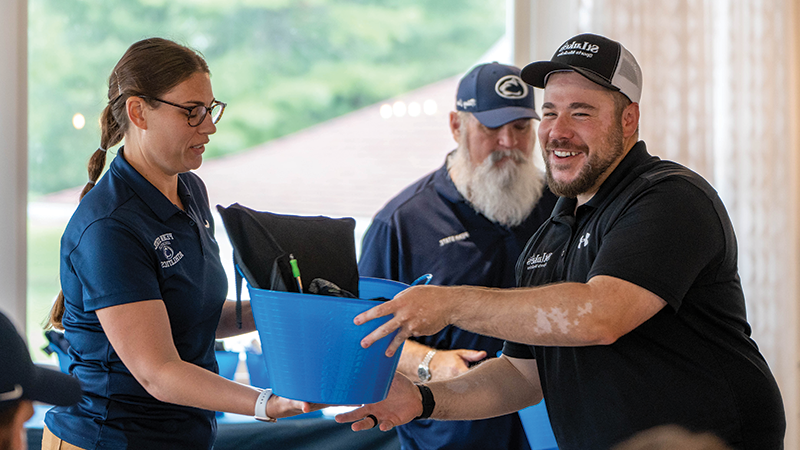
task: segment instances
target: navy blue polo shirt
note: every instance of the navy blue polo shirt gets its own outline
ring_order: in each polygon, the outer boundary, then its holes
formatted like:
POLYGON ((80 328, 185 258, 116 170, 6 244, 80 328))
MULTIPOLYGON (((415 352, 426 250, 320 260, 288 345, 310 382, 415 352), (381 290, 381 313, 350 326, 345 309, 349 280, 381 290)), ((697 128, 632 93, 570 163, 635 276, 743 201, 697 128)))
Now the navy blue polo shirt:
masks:
MULTIPOLYGON (((391 200, 375 217, 364 237, 359 264, 359 275, 391 279, 409 283, 425 273, 433 274, 431 285, 470 285, 492 287, 514 287, 514 265, 525 244, 542 222, 547 220, 557 198, 546 188, 534 210, 521 225, 511 228, 494 223, 478 212, 460 195, 450 177, 446 165, 412 184, 391 200)), ((529 447, 517 413, 502 417, 478 421, 415 421, 397 428, 404 449, 431 449, 435 448, 474 449, 496 448, 521 449, 529 447)), ((450 326, 434 335, 414 339, 425 345, 438 349, 467 349, 484 350, 493 358, 502 348, 502 340, 465 331, 456 327, 450 326)))
POLYGON ((532 238, 517 265, 518 286, 537 286, 563 281, 584 283, 596 275, 612 276, 639 285, 665 300, 668 306, 611 345, 579 347, 545 347, 506 343, 503 351, 509 356, 536 359, 552 426, 560 449, 606 449, 640 431, 662 424, 678 424, 697 431, 712 431, 737 449, 781 449, 785 426, 784 410, 777 384, 751 336, 738 272, 737 245, 732 225, 717 192, 701 177, 683 166, 648 155, 644 142, 638 142, 588 203, 576 208, 576 199, 560 198, 552 216, 532 238))
POLYGON ((205 186, 192 172, 179 174, 178 189, 185 211, 173 204, 128 163, 121 148, 107 172, 79 204, 62 237, 60 274, 66 309, 63 322, 73 361, 69 371, 83 384, 83 398, 77 406, 52 408, 46 415, 45 423, 55 435, 72 444, 87 449, 190 449, 211 448, 217 431, 214 412, 164 403, 155 399, 136 381, 110 344, 95 314, 98 309, 145 300, 161 299, 166 306, 174 343, 182 359, 213 372, 218 372, 214 351, 215 333, 227 291, 227 279, 221 263, 205 186))

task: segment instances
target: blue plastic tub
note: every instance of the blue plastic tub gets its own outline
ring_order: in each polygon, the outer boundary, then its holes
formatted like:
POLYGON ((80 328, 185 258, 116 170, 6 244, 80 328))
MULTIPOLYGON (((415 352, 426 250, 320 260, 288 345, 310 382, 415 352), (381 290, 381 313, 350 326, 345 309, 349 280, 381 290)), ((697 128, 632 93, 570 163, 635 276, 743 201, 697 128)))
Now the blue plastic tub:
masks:
POLYGON ((239 361, 239 353, 237 352, 216 350, 215 354, 219 369, 219 374, 225 378, 230 380, 234 380, 236 371, 239 361))
POLYGON ((544 399, 537 404, 530 406, 519 411, 520 418, 531 448, 531 450, 558 450, 557 444, 552 430, 544 399))
POLYGON ((272 389, 276 394, 291 399, 331 405, 356 405, 382 401, 386 396, 393 378, 402 348, 390 359, 384 353, 395 333, 377 342, 366 350, 360 346, 360 340, 390 318, 386 317, 371 321, 361 326, 353 325, 353 317, 375 306, 377 302, 365 299, 379 297, 392 298, 408 286, 394 281, 363 277, 359 281, 360 299, 354 299, 266 290, 248 287, 253 314, 259 335, 272 389))
POLYGON ((59 365, 61 372, 65 373, 69 373, 69 367, 71 363, 71 357, 66 353, 59 347, 53 343, 49 343, 47 347, 51 353, 56 353, 59 365))
POLYGON ((269 377, 269 372, 263 354, 250 351, 246 351, 246 365, 248 369, 250 385, 261 388, 267 388, 271 385, 269 377))

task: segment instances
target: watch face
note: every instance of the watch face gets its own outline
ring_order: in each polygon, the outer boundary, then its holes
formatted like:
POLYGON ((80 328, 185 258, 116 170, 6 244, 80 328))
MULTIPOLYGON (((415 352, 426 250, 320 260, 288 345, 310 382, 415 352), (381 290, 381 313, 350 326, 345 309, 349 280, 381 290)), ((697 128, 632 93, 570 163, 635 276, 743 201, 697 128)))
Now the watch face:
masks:
POLYGON ((424 367, 419 367, 418 370, 418 375, 419 379, 423 382, 426 382, 430 380, 431 376, 430 372, 424 367))

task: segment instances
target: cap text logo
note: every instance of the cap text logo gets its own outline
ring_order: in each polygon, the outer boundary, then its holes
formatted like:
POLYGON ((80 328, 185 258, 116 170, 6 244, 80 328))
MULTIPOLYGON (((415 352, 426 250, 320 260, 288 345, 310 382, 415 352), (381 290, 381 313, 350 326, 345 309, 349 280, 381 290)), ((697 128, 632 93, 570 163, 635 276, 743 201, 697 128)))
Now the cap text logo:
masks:
POLYGON ((467 109, 468 108, 474 107, 478 104, 475 98, 473 98, 466 100, 458 99, 456 103, 457 106, 461 108, 467 109))
POLYGON ((598 53, 600 49, 599 45, 590 43, 585 41, 581 43, 576 41, 565 44, 559 49, 556 56, 558 57, 572 55, 580 55, 589 58, 598 53))
POLYGON ((559 50, 559 52, 570 50, 580 50, 590 52, 596 54, 599 50, 599 45, 595 44, 591 44, 585 41, 582 44, 576 41, 564 44, 559 50))

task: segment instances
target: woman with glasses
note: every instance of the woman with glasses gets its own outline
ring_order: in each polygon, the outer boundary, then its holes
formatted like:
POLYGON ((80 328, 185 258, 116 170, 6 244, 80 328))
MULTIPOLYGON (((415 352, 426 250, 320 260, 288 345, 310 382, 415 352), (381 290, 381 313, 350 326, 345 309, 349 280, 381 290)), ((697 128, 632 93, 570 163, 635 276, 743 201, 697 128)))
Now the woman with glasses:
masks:
POLYGON ((247 302, 244 306, 244 324, 238 329, 235 318, 235 302, 226 302, 227 278, 222 268, 205 186, 193 170, 199 168, 206 147, 226 106, 214 98, 207 64, 196 52, 168 40, 153 38, 132 44, 109 76, 108 103, 101 116, 101 147, 89 159, 89 182, 61 240, 60 274, 62 290, 51 312, 50 325, 65 330, 72 358, 70 373, 82 383, 83 397, 76 406, 52 408, 46 415, 42 449, 211 449, 216 434, 215 410, 250 415, 267 421, 308 411, 314 406, 273 396, 270 390, 261 390, 219 377, 214 348, 215 339, 256 330, 247 302), (101 179, 108 148, 125 141, 101 179))

